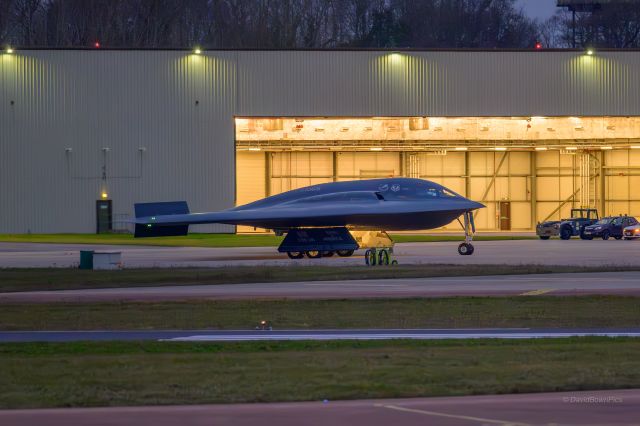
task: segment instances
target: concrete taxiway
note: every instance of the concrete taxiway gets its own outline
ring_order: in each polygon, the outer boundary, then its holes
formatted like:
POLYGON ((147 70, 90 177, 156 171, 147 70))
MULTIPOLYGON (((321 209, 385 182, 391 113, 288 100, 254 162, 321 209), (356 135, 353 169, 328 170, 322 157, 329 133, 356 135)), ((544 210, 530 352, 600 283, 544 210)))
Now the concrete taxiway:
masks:
POLYGON ((453 426, 488 425, 518 426, 536 425, 637 425, 640 417, 640 389, 573 392, 426 398, 341 401, 182 406, 79 408, 28 410, 0 410, 0 424, 7 426, 42 424, 53 426, 97 425, 108 426, 152 424, 156 426, 180 425, 253 426, 260 424, 270 424, 286 426, 302 424, 312 426, 329 424, 335 426, 362 424, 374 426, 383 425, 430 425, 453 426))
MULTIPOLYGON (((197 267, 279 265, 361 265, 365 263, 361 253, 353 257, 292 260, 277 252, 275 247, 250 247, 216 248, 127 246, 62 244, 0 243, 0 268, 53 267, 73 267, 79 264, 79 250, 120 251, 124 267, 131 268, 164 267, 197 267)), ((640 244, 636 241, 597 240, 587 241, 576 239, 564 241, 554 239, 548 241, 536 240, 474 241, 475 253, 471 256, 460 256, 457 252, 458 242, 410 243, 395 244, 395 256, 401 264, 498 264, 591 265, 640 266, 640 244)))
POLYGON ((341 329, 319 330, 148 330, 98 331, 0 331, 0 343, 19 342, 61 342, 84 341, 127 341, 150 340, 204 342, 244 341, 327 340, 377 340, 400 339, 420 340, 465 339, 517 339, 583 337, 593 336, 610 337, 640 337, 640 328, 597 328, 564 329, 491 328, 487 329, 341 329))
POLYGON ((203 299, 230 299, 279 298, 302 299, 325 298, 418 297, 471 296, 491 296, 588 295, 601 294, 640 295, 640 272, 613 272, 609 273, 588 273, 505 275, 491 276, 361 280, 325 281, 215 285, 192 285, 71 290, 0 293, 0 303, 92 302, 109 301, 157 301, 203 299))

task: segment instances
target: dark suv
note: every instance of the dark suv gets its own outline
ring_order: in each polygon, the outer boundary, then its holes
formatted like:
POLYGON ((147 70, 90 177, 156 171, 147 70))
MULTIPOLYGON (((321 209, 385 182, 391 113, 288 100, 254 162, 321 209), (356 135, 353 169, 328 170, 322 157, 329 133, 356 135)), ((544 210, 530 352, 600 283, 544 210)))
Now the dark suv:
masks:
POLYGON ((623 237, 623 231, 625 227, 638 224, 638 221, 634 217, 626 216, 612 216, 603 218, 594 224, 584 228, 583 234, 585 239, 591 240, 595 237, 600 237, 604 240, 608 240, 611 236, 618 240, 623 237))

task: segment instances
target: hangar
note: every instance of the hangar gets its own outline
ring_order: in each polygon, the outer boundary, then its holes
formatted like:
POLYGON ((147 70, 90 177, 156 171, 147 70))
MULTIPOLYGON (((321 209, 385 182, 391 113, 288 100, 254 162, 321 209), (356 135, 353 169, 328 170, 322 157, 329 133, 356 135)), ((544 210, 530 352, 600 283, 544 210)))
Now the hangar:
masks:
MULTIPOLYGON (((395 176, 418 177, 433 180, 488 206, 475 219, 480 230, 532 230, 538 221, 567 216, 571 207, 596 207, 602 214, 640 214, 640 106, 640 51, 603 50, 482 51, 474 50, 297 50, 293 51, 217 50, 120 50, 112 49, 38 50, 6 49, 0 59, 0 233, 126 231, 134 202, 187 200, 193 211, 215 211, 295 188, 321 182, 395 176)), ((203 232, 235 232, 233 226, 200 226, 203 232)))

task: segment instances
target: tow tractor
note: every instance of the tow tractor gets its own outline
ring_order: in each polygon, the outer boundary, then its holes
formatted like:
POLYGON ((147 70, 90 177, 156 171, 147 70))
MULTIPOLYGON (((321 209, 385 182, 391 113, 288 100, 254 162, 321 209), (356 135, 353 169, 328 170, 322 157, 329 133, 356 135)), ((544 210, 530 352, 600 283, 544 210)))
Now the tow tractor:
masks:
POLYGON ((315 259, 325 257, 331 257, 335 254, 341 257, 351 257, 357 249, 368 249, 365 253, 365 261, 367 265, 395 265, 399 263, 393 257, 393 241, 385 231, 364 231, 352 230, 342 227, 334 228, 299 228, 289 230, 284 240, 278 248, 279 252, 287 253, 288 257, 292 259, 301 259, 305 257, 315 259))

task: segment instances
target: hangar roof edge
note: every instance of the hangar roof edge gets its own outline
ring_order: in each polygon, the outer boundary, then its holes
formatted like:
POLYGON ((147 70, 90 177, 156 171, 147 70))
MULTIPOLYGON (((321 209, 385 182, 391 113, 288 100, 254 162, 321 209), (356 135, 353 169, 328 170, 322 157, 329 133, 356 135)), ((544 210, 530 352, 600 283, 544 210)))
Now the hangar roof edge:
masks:
MULTIPOLYGON (((239 49, 223 48, 211 48, 201 47, 202 52, 313 52, 387 52, 391 53, 396 52, 400 53, 405 52, 460 52, 465 53, 484 52, 507 53, 521 52, 522 53, 556 53, 583 52, 589 48, 569 48, 565 49, 555 48, 547 48, 539 49, 531 48, 527 49, 503 48, 490 49, 486 48, 333 48, 329 49, 309 48, 284 49, 272 48, 259 49, 257 48, 243 48, 239 49)), ((101 46, 100 48, 90 47, 31 47, 11 46, 13 49, 25 51, 156 51, 160 52, 167 51, 180 51, 191 52, 194 48, 134 48, 101 46)), ((595 47, 594 50, 598 52, 640 52, 640 48, 599 48, 595 47)))

